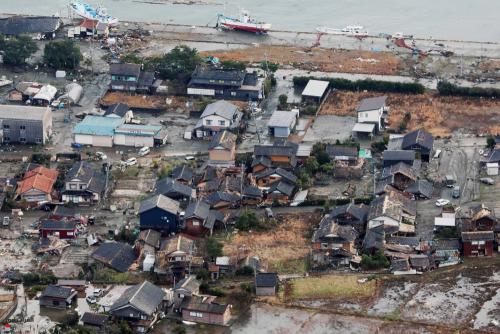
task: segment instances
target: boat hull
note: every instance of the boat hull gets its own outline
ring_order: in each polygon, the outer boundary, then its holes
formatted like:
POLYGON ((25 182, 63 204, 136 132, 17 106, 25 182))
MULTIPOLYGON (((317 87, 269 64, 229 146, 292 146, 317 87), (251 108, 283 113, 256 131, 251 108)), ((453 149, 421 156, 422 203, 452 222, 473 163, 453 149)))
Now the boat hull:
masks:
POLYGON ((271 24, 263 23, 245 23, 238 21, 225 18, 220 18, 218 24, 222 28, 230 30, 234 30, 255 33, 267 33, 271 28, 271 24))
POLYGON ((108 15, 104 16, 96 14, 92 15, 90 12, 86 11, 82 4, 78 3, 73 3, 69 5, 70 9, 77 15, 83 18, 90 20, 96 20, 105 24, 112 27, 117 26, 119 22, 117 18, 109 16, 108 15))

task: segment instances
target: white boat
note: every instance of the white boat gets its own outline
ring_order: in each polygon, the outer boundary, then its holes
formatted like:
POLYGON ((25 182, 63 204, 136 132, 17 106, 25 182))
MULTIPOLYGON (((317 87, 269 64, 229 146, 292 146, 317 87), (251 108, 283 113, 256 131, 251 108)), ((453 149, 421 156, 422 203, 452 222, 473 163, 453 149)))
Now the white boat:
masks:
POLYGON ((112 16, 108 14, 106 8, 99 5, 95 8, 90 5, 91 4, 84 3, 80 1, 72 1, 69 6, 72 11, 79 16, 91 20, 95 20, 101 22, 110 26, 116 26, 119 22, 117 18, 112 16))
POLYGON ((220 27, 224 29, 233 30, 245 31, 255 33, 267 33, 271 28, 271 24, 263 22, 256 21, 255 19, 251 18, 248 12, 244 10, 241 10, 239 18, 233 18, 220 13, 218 16, 217 27, 220 27))
POLYGON ((346 35, 351 36, 368 36, 368 32, 363 26, 355 25, 350 25, 340 29, 332 28, 331 28, 324 26, 316 28, 317 31, 321 33, 328 34, 346 35))

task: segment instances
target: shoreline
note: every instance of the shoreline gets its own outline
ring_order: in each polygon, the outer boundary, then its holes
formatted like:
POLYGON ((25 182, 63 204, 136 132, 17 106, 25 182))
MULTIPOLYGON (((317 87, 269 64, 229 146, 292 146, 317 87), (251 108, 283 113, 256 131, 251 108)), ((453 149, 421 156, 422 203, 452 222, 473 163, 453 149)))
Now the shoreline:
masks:
MULTIPOLYGON (((136 24, 159 25, 164 27, 197 28, 210 28, 214 30, 218 30, 215 26, 203 25, 192 25, 184 24, 149 21, 131 21, 126 20, 122 21, 119 21, 118 29, 124 29, 123 24, 136 24)), ((414 41, 433 42, 440 42, 457 43, 474 44, 497 45, 500 47, 500 42, 488 41, 461 40, 440 38, 438 37, 434 38, 414 37, 414 41)), ((315 31, 285 30, 276 30, 272 29, 264 36, 278 33, 282 33, 302 35, 310 35, 315 37, 319 34, 315 31)), ((9 13, 0 13, 0 17, 29 16, 35 17, 41 15, 9 13)), ((382 32, 378 34, 369 35, 364 39, 386 39, 385 37, 381 36, 382 32)), ((66 21, 70 21, 78 20, 78 17, 73 17, 61 15, 60 17, 67 25, 66 21)), ((330 35, 326 34, 322 37, 334 36, 355 39, 355 37, 344 35, 330 35)))

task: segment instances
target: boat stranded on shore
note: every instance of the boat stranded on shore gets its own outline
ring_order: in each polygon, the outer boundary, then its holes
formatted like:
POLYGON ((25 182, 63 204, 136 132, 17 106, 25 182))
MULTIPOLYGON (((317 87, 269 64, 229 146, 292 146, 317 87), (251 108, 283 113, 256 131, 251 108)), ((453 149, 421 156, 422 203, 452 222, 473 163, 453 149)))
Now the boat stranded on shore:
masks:
POLYGON ((77 15, 87 19, 94 20, 104 23, 110 26, 117 26, 119 22, 117 18, 112 16, 108 14, 106 8, 99 5, 95 8, 90 5, 91 4, 84 3, 80 1, 74 1, 69 4, 69 8, 77 15))

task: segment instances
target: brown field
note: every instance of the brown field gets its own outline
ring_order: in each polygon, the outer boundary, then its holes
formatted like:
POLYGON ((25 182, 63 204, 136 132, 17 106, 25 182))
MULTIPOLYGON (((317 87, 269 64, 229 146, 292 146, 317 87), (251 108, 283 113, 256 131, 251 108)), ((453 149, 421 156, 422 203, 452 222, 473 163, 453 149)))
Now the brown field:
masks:
POLYGON ((354 275, 326 275, 328 276, 316 277, 311 277, 293 280, 291 284, 292 286, 291 297, 295 299, 349 299, 368 298, 374 296, 376 289, 376 280, 372 280, 365 283, 357 283, 360 276, 354 275))
MULTIPOLYGON (((435 136, 449 136, 455 129, 464 129, 474 134, 487 133, 497 134, 500 130, 500 126, 497 125, 500 120, 500 100, 474 99, 458 97, 445 97, 430 93, 414 95, 388 93, 387 103, 390 107, 389 118, 389 128, 398 129, 405 114, 409 112, 412 117, 407 129, 425 128, 435 136)), ((356 116, 355 110, 360 100, 367 97, 382 95, 371 92, 348 92, 342 91, 331 94, 323 106, 319 114, 324 115, 356 116)))
POLYGON ((250 256, 256 255, 262 260, 281 273, 289 271, 286 266, 282 266, 283 262, 293 264, 294 269, 301 271, 304 264, 303 260, 310 250, 310 240, 307 236, 308 232, 319 220, 319 215, 312 213, 292 213, 294 214, 280 215, 276 217, 280 223, 278 226, 268 231, 247 233, 240 233, 236 235, 224 245, 224 254, 228 256, 238 256, 241 258, 243 254, 250 256))
POLYGON ((100 103, 104 106, 108 106, 117 103, 123 103, 127 104, 131 108, 149 108, 153 109, 166 108, 165 97, 160 96, 142 95, 130 95, 125 93, 117 92, 108 92, 100 99, 100 103))
POLYGON ((404 64, 397 56, 387 52, 379 52, 348 50, 335 50, 319 48, 314 48, 310 50, 304 48, 277 46, 256 47, 223 51, 200 52, 201 57, 210 55, 215 56, 223 60, 235 60, 250 63, 256 63, 264 61, 267 57, 267 61, 278 63, 284 65, 292 65, 296 68, 329 72, 359 73, 376 74, 395 75, 400 74, 404 64))

